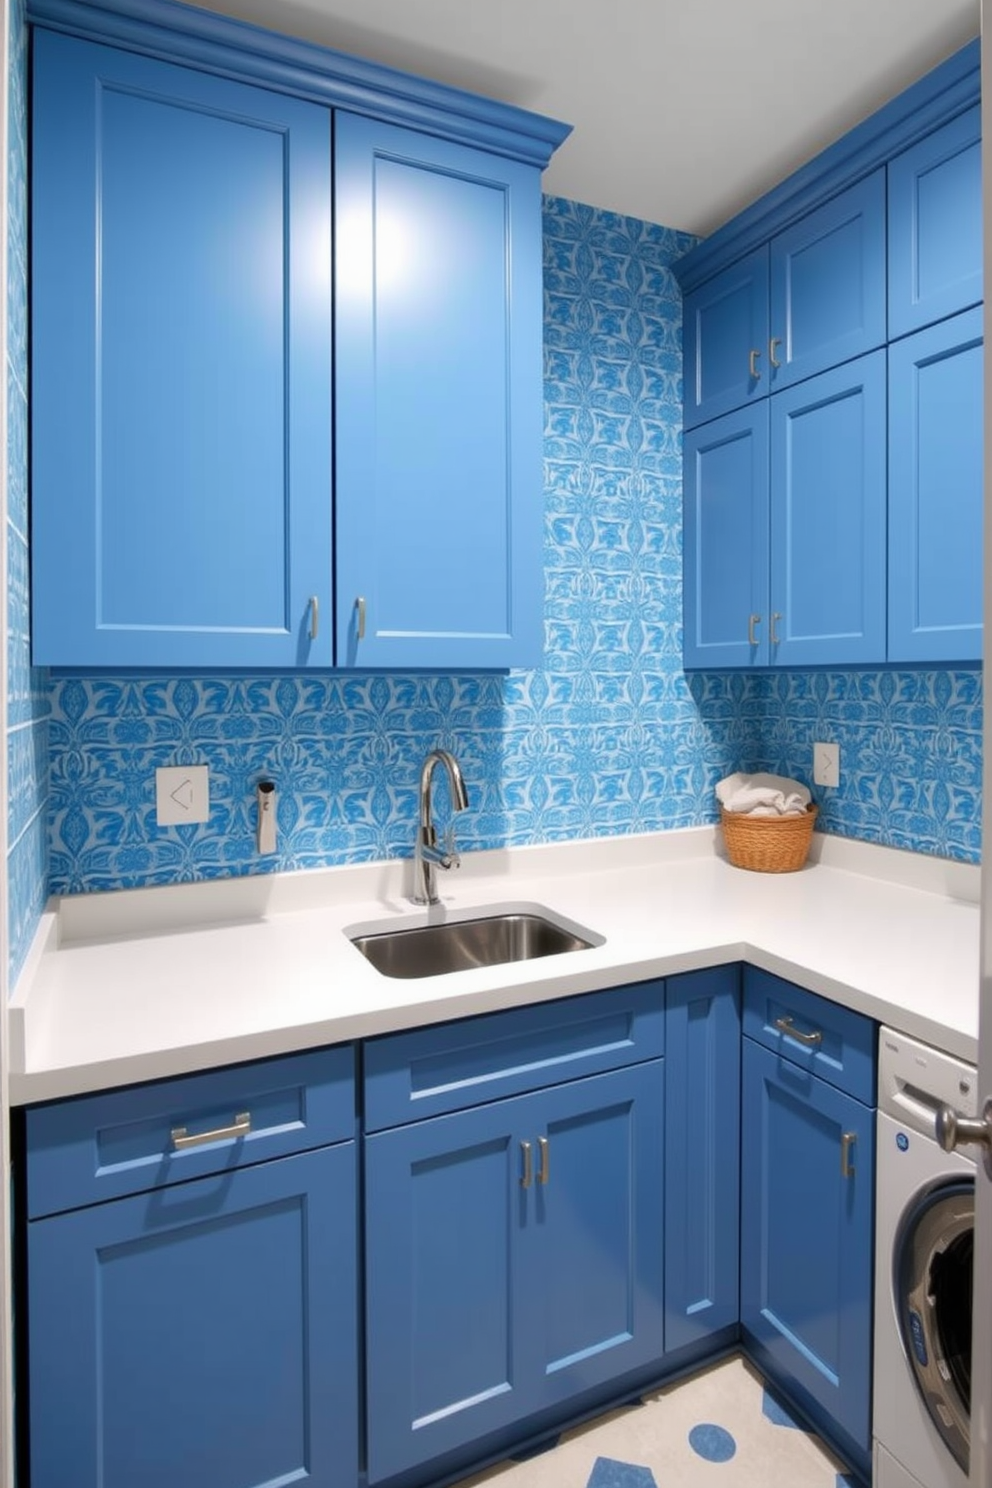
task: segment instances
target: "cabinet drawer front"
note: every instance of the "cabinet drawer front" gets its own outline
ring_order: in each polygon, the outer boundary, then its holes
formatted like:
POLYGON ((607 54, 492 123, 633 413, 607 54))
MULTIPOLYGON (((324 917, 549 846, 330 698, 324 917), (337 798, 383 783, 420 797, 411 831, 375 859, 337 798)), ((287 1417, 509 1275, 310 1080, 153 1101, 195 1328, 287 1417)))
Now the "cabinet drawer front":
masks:
POLYGON ((350 1045, 32 1108, 26 1115, 28 1216, 34 1218, 241 1167, 355 1136, 354 1055, 350 1045))
POLYGON ((793 1063, 811 1072, 873 1107, 876 1027, 872 1020, 768 973, 749 966, 745 968, 743 1033, 793 1063))
POLYGON ((663 981, 654 981, 385 1037, 365 1045, 365 1118, 367 1131, 383 1129, 616 1068, 662 1055, 664 1043, 663 981))

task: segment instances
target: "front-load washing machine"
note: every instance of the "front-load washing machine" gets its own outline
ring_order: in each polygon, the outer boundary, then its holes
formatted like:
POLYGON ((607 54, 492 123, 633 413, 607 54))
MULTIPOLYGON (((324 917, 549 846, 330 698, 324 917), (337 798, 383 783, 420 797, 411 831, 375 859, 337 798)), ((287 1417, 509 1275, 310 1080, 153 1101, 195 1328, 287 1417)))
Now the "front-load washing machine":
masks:
POLYGON ((873 1384, 874 1488, 968 1488, 975 1163, 958 1153, 945 1153, 936 1142, 934 1122, 937 1110, 944 1102, 968 1117, 977 1113, 975 1068, 883 1026, 879 1037, 874 1365, 873 1384))

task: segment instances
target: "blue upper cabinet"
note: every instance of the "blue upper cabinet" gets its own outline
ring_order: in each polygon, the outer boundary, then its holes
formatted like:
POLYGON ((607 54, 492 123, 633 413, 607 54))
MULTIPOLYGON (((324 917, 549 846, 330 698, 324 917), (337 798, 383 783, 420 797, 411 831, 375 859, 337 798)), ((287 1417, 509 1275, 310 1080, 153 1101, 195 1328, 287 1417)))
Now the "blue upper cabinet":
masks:
POLYGON ((903 339, 889 347, 889 604, 888 655, 893 661, 981 660, 982 651, 983 553, 983 338, 981 308, 974 308, 903 339))
POLYGON ((885 339, 885 177, 881 169, 740 259, 686 296, 684 315, 684 423, 688 429, 881 345, 885 339))
POLYGON ((688 432, 684 444, 683 654, 686 667, 732 667, 767 664, 769 658, 768 597, 769 567, 769 457, 768 404, 766 399, 755 406, 738 410, 688 432))
POLYGON ((34 663, 107 666, 329 664, 331 582, 330 115, 324 108, 114 49, 39 30, 35 35, 32 252, 32 622, 34 663))
POLYGON ((885 173, 880 169, 773 238, 770 245, 770 286, 769 387, 773 392, 883 345, 886 334, 885 277, 885 173))
POLYGON ((889 333, 895 339, 982 301, 981 125, 979 108, 976 104, 893 159, 888 168, 889 257, 888 268, 889 333))
POLYGON ((886 659, 885 577, 886 573, 886 364, 882 349, 776 394, 771 400, 770 574, 769 659, 776 665, 879 663, 886 659))
POLYGON ((684 425, 689 429, 766 395, 769 389, 767 356, 769 291, 767 248, 761 246, 684 298, 684 425))
POLYGON ((540 174, 531 166, 345 112, 335 118, 336 551, 338 664, 393 667, 506 667, 538 664, 543 642, 542 321, 540 174))
POLYGON ((684 661, 686 668, 973 661, 981 656, 981 331, 965 316, 982 300, 979 60, 978 41, 965 47, 691 250, 675 267, 684 291, 684 661), (759 471, 767 465, 769 488, 762 494, 759 471))
POLYGON ((34 46, 32 276, 32 638, 35 663, 87 667, 321 667, 500 668, 538 664, 543 642, 542 316, 540 171, 568 129, 549 120, 162 0, 109 0, 105 7, 37 0, 34 46), (124 34, 126 50, 103 44, 124 34))

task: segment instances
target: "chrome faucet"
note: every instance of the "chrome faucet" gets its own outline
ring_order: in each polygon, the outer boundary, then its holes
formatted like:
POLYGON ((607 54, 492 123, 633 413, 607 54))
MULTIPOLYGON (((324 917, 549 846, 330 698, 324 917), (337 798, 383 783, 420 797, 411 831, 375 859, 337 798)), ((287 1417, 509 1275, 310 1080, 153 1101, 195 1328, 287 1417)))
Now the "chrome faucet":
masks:
POLYGON ((443 846, 439 848, 431 810, 431 787, 434 768, 439 763, 443 765, 447 773, 453 810, 460 811, 468 807, 468 797, 460 766, 452 754, 440 748, 428 754, 422 766, 419 785, 419 807, 414 859, 414 890, 411 897, 414 903, 431 905, 439 903, 435 873, 438 867, 446 870, 460 865, 460 857, 455 847, 453 825, 446 832, 443 846))

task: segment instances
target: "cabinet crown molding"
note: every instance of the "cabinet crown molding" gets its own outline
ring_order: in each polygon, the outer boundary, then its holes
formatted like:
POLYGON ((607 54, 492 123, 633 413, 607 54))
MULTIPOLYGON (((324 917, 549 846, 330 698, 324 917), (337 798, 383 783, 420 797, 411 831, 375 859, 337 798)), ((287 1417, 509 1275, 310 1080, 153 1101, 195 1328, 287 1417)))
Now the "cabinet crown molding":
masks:
POLYGON ((532 112, 243 22, 170 0, 29 0, 27 15, 32 24, 208 71, 237 81, 260 84, 277 91, 411 127, 543 168, 573 126, 532 112))
POLYGON ((977 102, 980 97, 980 41, 976 38, 868 117, 734 217, 682 257, 672 268, 685 294, 694 289, 716 273, 912 145, 977 102))

